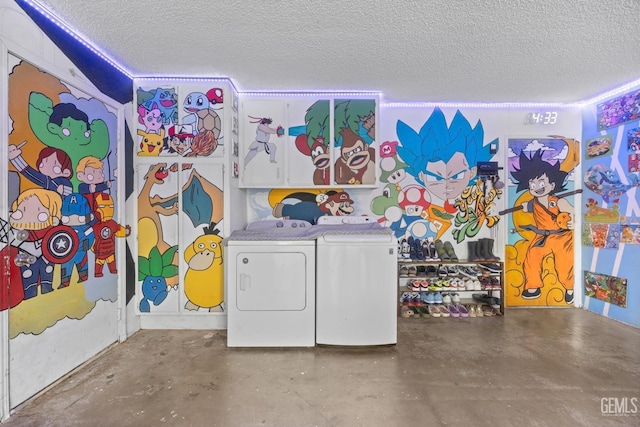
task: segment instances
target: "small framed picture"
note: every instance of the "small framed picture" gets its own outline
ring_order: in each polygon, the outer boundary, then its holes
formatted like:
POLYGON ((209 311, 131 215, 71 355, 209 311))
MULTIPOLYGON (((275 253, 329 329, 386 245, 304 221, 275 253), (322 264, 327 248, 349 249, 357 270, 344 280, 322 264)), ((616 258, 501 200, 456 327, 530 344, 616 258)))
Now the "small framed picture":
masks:
POLYGON ((233 141, 232 146, 232 154, 237 157, 239 154, 239 144, 235 136, 232 141, 233 141))

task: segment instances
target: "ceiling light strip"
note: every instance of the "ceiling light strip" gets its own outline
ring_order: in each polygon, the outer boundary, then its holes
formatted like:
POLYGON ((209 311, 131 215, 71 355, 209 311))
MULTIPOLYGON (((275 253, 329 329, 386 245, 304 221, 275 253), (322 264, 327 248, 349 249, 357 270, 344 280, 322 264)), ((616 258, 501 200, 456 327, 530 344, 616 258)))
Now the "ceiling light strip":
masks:
POLYGON ((631 82, 592 98, 581 103, 585 106, 595 104, 617 96, 631 91, 635 89, 640 89, 640 78, 631 82))
POLYGON ((466 102, 428 102, 382 102, 381 106, 389 108, 432 108, 436 107, 443 108, 481 108, 504 109, 547 109, 552 108, 559 109, 576 108, 582 105, 579 103, 530 103, 522 102, 518 103, 514 102, 496 103, 466 102))
POLYGON ((338 96, 356 96, 361 97, 367 96, 380 98, 383 94, 378 91, 315 91, 309 90, 311 91, 240 91, 239 94, 244 96, 267 97, 279 96, 294 97, 324 96, 329 96, 333 97, 338 96))
POLYGON ((60 28, 95 54, 121 72, 130 78, 134 78, 131 72, 114 60, 100 49, 87 42, 84 38, 80 36, 80 33, 73 29, 67 24, 61 20, 46 8, 38 2, 33 0, 19 0, 28 5, 60 28))

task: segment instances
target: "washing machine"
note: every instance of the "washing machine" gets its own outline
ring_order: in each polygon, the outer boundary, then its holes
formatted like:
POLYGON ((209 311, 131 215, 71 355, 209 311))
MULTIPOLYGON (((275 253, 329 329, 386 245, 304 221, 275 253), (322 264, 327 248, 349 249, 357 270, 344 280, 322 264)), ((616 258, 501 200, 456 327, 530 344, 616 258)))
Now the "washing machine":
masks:
POLYGON ((265 220, 251 223, 246 229, 232 232, 225 242, 225 277, 227 317, 227 346, 232 347, 315 347, 315 238, 312 233, 312 225, 306 221, 282 220, 265 220))
POLYGON ((375 220, 369 217, 325 217, 319 219, 316 231, 317 236, 316 259, 316 343, 325 345, 356 346, 389 345, 397 343, 397 242, 392 231, 379 225, 375 220))

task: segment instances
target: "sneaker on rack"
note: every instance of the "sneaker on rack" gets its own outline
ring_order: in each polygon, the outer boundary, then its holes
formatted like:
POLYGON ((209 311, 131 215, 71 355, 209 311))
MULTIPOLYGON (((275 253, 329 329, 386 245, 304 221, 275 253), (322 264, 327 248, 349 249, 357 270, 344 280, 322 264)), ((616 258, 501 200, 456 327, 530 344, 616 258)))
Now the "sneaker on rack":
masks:
POLYGON ((445 304, 450 304, 452 303, 452 299, 450 294, 446 293, 445 293, 443 294, 442 295, 442 303, 445 304))
POLYGON ((452 293, 451 295, 451 299, 452 303, 457 304, 461 303, 460 302, 460 297, 458 293, 452 293))
POLYGON ((475 290, 474 285, 474 281, 471 279, 469 279, 465 281, 465 290, 469 291, 470 290, 475 290))
POLYGON ((431 254, 428 240, 425 239, 421 241, 421 247, 423 255, 423 259, 426 260, 431 260, 432 257, 431 254))
POLYGON ((482 286, 479 280, 477 279, 476 278, 473 282, 474 289, 472 289, 477 291, 482 290, 482 286))
POLYGON ((432 265, 428 265, 426 268, 426 275, 429 277, 436 277, 437 275, 437 270, 436 266, 432 265))
POLYGON ((479 269, 473 266, 468 266, 469 273, 475 275, 475 277, 479 277, 482 276, 482 271, 479 269))
POLYGON ((449 276, 455 276, 458 274, 458 270, 457 266, 453 265, 448 265, 444 268, 446 268, 447 274, 449 276))
POLYGON ((401 243, 402 249, 402 255, 403 259, 407 260, 410 259, 410 247, 406 239, 402 239, 401 243))
POLYGON ((501 271, 500 265, 499 264, 487 263, 483 263, 478 265, 480 266, 480 267, 492 273, 500 273, 501 271))
POLYGON ((446 277, 447 275, 447 270, 445 266, 442 266, 438 267, 438 276, 441 277, 446 277))
POLYGON ((450 280, 446 279, 444 279, 440 281, 441 285, 441 290, 446 291, 452 290, 451 289, 451 287, 450 280))
POLYGON ((402 265, 399 269, 399 275, 404 277, 408 276, 408 267, 404 265, 402 265))
POLYGON ((434 295, 434 303, 437 304, 442 304, 443 302, 443 298, 441 292, 436 292, 434 295))
POLYGON ((421 291, 421 281, 417 279, 416 279, 411 282, 411 284, 410 289, 413 291, 421 291))
POLYGON ((459 273, 464 276, 469 278, 473 278, 477 277, 474 271, 470 270, 469 266, 459 266, 458 269, 459 273))
POLYGON ((416 266, 412 266, 414 265, 408 267, 408 276, 416 276, 417 274, 417 270, 416 266))
POLYGON ((435 304, 435 293, 431 292, 429 292, 423 295, 423 302, 427 304, 435 304))
POLYGON ((435 243, 433 240, 430 240, 429 243, 429 250, 431 255, 431 259, 434 261, 440 261, 440 258, 437 253, 435 243))

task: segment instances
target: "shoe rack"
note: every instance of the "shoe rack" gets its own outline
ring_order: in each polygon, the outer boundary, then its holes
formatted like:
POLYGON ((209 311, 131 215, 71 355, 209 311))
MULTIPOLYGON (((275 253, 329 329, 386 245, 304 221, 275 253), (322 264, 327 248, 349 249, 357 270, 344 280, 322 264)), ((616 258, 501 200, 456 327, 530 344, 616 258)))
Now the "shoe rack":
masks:
POLYGON ((398 259, 398 316, 405 317, 481 317, 495 315, 504 316, 504 263, 500 261, 488 260, 422 260, 398 259), (458 304, 464 305, 468 313, 471 306, 475 306, 475 310, 482 310, 481 316, 476 312, 476 316, 450 315, 437 316, 429 314, 429 306, 444 305, 454 305, 454 300, 458 300, 452 295, 457 293, 459 300, 458 304), (488 298, 476 298, 484 295, 488 298), (446 298, 448 294, 451 301, 446 298))

